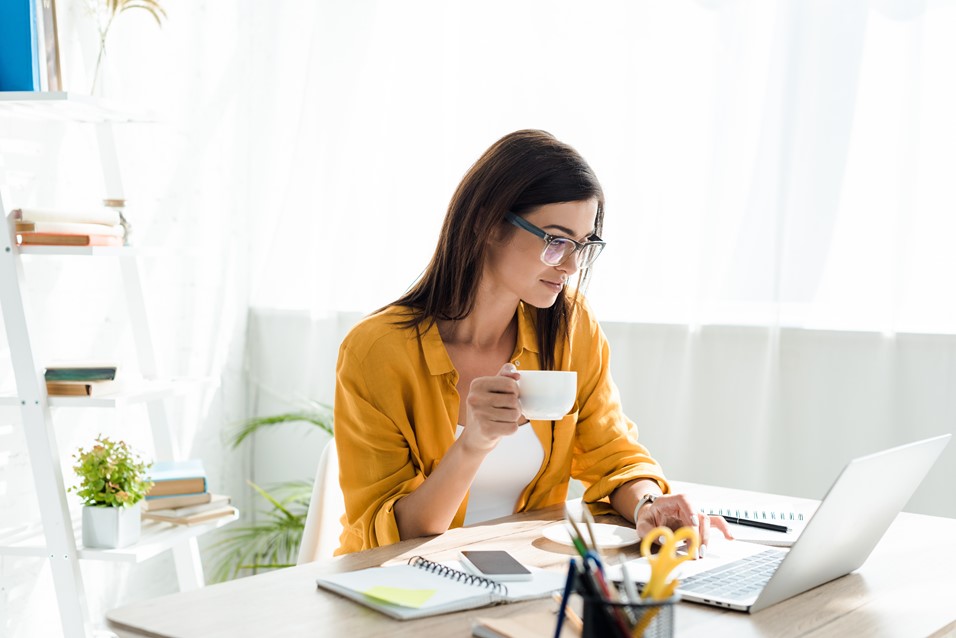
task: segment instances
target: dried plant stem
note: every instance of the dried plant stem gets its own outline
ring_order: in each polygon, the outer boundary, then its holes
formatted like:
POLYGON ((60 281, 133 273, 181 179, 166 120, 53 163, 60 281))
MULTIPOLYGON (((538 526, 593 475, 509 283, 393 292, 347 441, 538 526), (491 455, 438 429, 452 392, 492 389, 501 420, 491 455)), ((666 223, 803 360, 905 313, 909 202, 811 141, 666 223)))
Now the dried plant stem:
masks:
POLYGON ((96 21, 99 34, 99 48, 90 91, 91 95, 95 93, 98 83, 102 85, 100 76, 106 51, 106 42, 109 31, 115 18, 124 11, 131 9, 139 9, 147 11, 154 19, 158 26, 162 27, 162 19, 166 17, 166 13, 157 0, 87 0, 87 4, 96 21), (102 18, 105 13, 109 17, 104 27, 102 18))

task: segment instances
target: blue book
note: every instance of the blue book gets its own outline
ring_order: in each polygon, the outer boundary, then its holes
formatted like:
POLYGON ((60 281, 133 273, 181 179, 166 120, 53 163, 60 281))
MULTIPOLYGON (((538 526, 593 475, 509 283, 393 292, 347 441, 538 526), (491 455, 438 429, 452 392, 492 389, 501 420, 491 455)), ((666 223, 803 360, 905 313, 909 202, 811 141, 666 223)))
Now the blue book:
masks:
POLYGON ((95 381, 114 380, 116 377, 117 368, 113 366, 58 366, 45 368, 44 377, 46 381, 95 381))
POLYGON ((154 484, 146 496, 147 499, 152 499, 191 494, 198 494, 207 492, 206 475, 201 459, 196 459, 175 461, 162 461, 154 462, 148 473, 148 477, 154 484))
POLYGON ((35 0, 1 0, 0 5, 0 91, 36 91, 41 90, 40 69, 35 0))

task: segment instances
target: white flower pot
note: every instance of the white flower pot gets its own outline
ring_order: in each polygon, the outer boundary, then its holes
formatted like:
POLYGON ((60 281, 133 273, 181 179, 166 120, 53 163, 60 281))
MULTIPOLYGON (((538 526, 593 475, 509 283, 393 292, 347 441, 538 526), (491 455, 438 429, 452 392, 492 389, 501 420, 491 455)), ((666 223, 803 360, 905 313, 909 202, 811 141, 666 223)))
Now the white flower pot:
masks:
POLYGON ((119 548, 128 546, 138 541, 141 527, 140 512, 140 503, 127 507, 89 506, 82 507, 82 537, 83 545, 88 548, 119 548))

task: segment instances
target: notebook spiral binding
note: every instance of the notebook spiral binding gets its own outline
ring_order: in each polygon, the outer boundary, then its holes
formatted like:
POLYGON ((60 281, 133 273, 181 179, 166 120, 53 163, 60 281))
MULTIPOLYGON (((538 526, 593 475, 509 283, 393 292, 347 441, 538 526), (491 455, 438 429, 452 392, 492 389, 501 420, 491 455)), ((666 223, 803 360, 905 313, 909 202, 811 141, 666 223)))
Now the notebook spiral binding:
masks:
POLYGON ((740 508, 728 507, 709 507, 705 508, 700 508, 700 511, 709 515, 730 516, 740 518, 753 520, 776 521, 804 521, 805 517, 804 513, 795 511, 783 511, 763 509, 740 508))
POLYGON ((421 556, 416 556, 409 559, 408 564, 414 567, 421 568, 441 576, 446 577, 469 584, 478 585, 490 589, 496 594, 503 596, 508 596, 508 590, 506 586, 491 579, 451 568, 446 565, 428 560, 421 556))

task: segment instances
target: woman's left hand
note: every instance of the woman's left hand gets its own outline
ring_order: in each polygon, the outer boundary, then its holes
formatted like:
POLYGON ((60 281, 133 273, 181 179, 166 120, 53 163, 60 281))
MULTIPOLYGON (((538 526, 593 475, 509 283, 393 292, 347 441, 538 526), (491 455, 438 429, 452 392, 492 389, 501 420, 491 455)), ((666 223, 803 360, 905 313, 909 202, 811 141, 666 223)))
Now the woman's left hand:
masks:
POLYGON ((687 526, 695 527, 699 532, 700 542, 699 557, 704 557, 712 528, 716 527, 728 539, 734 539, 727 523, 722 517, 699 514, 687 495, 680 494, 658 496, 654 501, 640 508, 636 525, 638 536, 642 538, 656 527, 662 526, 675 530, 687 526))

